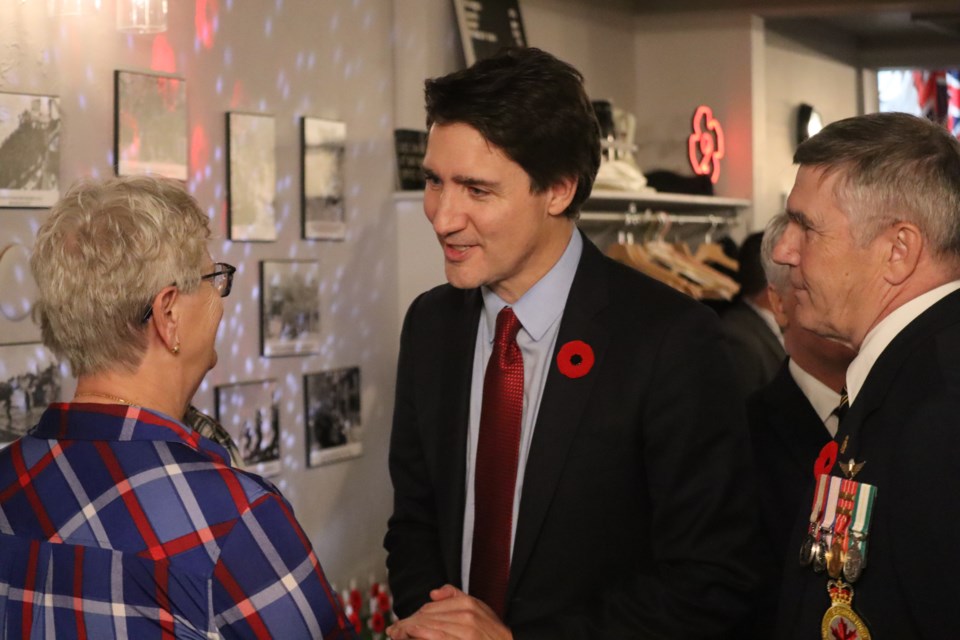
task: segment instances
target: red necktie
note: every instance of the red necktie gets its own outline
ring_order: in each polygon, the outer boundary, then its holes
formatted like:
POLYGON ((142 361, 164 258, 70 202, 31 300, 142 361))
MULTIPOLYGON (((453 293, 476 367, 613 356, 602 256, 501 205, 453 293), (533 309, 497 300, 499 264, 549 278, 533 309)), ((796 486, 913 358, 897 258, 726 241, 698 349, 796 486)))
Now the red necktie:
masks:
POLYGON ((521 326, 512 309, 506 306, 498 315, 493 349, 485 373, 475 472, 475 510, 472 555, 470 570, 470 594, 487 603, 503 620, 509 571, 513 504, 518 462, 523 400, 523 360, 516 338, 521 326))

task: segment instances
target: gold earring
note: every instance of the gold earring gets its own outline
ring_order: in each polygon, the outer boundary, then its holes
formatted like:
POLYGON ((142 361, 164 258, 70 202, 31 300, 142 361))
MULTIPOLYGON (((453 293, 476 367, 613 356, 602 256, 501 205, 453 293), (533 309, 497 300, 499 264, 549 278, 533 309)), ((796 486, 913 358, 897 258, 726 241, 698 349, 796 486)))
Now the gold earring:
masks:
POLYGON ((176 345, 171 349, 171 353, 175 355, 179 354, 180 350, 180 344, 179 340, 178 340, 176 345))

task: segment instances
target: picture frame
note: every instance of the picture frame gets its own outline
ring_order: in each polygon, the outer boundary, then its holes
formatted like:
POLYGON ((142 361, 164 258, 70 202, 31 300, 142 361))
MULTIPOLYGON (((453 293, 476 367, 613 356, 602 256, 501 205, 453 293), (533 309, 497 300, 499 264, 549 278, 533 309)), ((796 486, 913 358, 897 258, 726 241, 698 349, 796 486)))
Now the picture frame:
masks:
POLYGON ((346 143, 346 126, 344 122, 304 116, 301 121, 301 185, 302 239, 344 240, 346 233, 344 194, 344 163, 346 143))
POLYGON ((216 419, 230 435, 239 450, 243 469, 268 477, 278 475, 281 471, 280 445, 281 437, 279 416, 280 412, 279 387, 273 378, 214 386, 216 419))
POLYGON ((234 241, 275 241, 277 237, 275 206, 276 188, 276 142, 275 119, 272 115, 255 113, 227 112, 226 119, 228 237, 234 241))
POLYGON ((41 332, 39 326, 32 320, 32 311, 38 296, 37 286, 33 278, 29 262, 31 252, 27 247, 19 243, 13 243, 0 247, 0 345, 37 343, 41 341, 41 332))
POLYGON ((119 70, 115 72, 114 149, 115 169, 118 176, 151 174, 186 181, 188 174, 188 126, 186 80, 179 76, 119 70))
POLYGON ((321 345, 320 324, 320 266, 318 261, 288 260, 266 260, 260 262, 261 326, 261 354, 268 357, 302 355, 319 353, 321 345))
POLYGON ((304 374, 305 419, 307 467, 315 467, 357 457, 363 454, 363 429, 361 421, 361 376, 359 367, 353 366, 343 368, 304 374))
POLYGON ((0 448, 4 447, 23 435, 38 422, 42 414, 49 404, 59 400, 62 386, 62 376, 58 362, 52 353, 40 343, 0 346, 0 448))
POLYGON ((59 180, 61 119, 59 97, 51 95, 0 92, 0 208, 44 208, 52 206, 60 197, 59 180))
POLYGON ((471 66, 477 61, 491 57, 505 47, 527 47, 525 33, 518 0, 485 0, 478 2, 471 0, 454 0, 454 5, 458 28, 466 66, 471 66))

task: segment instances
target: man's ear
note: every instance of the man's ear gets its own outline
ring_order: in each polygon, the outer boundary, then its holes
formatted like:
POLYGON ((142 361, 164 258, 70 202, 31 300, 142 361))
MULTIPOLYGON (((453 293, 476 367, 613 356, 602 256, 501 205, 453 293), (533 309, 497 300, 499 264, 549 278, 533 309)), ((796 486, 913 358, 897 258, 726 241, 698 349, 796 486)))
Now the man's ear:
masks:
POLYGON ((553 216, 562 215, 566 210, 576 193, 578 182, 576 176, 568 176, 559 179, 548 188, 548 213, 553 216))
POLYGON ((906 281, 915 271, 919 263, 924 246, 924 239, 918 227, 908 222, 897 222, 880 236, 887 245, 887 251, 885 269, 885 280, 892 285, 899 285, 906 281))
POLYGON ((772 285, 768 284, 766 290, 772 311, 775 317, 776 321, 782 332, 789 325, 789 320, 784 309, 783 299, 772 285))

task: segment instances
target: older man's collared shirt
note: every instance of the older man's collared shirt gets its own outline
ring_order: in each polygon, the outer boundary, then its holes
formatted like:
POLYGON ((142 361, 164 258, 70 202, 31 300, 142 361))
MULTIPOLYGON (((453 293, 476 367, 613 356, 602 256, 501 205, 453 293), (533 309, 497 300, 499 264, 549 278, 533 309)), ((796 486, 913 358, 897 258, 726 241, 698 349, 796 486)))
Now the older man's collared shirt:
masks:
POLYGON ((540 404, 557 338, 560 322, 582 253, 583 241, 578 231, 574 228, 570 240, 559 261, 513 305, 509 305, 486 287, 482 288, 484 308, 480 318, 474 357, 470 410, 466 473, 467 488, 461 566, 463 586, 469 585, 470 566, 474 525, 475 488, 474 477, 485 371, 493 346, 496 318, 504 306, 511 306, 522 326, 517 338, 524 364, 524 383, 520 446, 512 516, 511 556, 515 535, 526 465, 540 404))
POLYGON ((232 638, 355 638, 306 536, 285 500, 273 486, 257 476, 230 467, 227 451, 167 416, 129 405, 52 404, 29 434, 0 452, 0 637, 73 639, 232 638))
POLYGON ((829 433, 831 437, 835 437, 839 426, 839 421, 834 412, 840 401, 840 394, 829 387, 801 367, 791 358, 788 362, 790 374, 809 402, 829 433))

